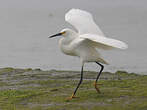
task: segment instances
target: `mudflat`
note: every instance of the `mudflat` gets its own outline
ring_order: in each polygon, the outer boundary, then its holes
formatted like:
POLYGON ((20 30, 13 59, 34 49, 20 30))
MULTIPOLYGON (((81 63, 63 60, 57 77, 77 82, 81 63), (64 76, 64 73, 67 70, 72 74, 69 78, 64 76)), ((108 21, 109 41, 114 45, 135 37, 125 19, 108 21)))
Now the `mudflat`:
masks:
POLYGON ((77 97, 72 100, 66 100, 72 93, 77 85, 80 78, 80 71, 58 71, 56 70, 44 71, 40 69, 34 69, 28 68, 30 69, 6 68, 1 68, 0 71, 0 110, 147 110, 147 75, 141 75, 134 73, 130 73, 123 71, 118 71, 114 73, 107 72, 103 72, 98 82, 100 91, 101 89, 101 94, 98 94, 95 89, 93 83, 97 75, 97 72, 88 71, 84 71, 84 80, 77 93, 77 97))

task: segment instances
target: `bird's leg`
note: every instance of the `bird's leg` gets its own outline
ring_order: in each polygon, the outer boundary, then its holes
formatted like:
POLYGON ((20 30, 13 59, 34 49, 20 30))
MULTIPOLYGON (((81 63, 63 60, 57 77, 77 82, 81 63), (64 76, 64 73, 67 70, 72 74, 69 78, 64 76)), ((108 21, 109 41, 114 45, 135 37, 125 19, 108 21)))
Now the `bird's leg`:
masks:
POLYGON ((96 86, 98 85, 97 82, 104 68, 105 67, 101 64, 97 62, 96 63, 101 66, 101 68, 100 72, 99 72, 95 82, 94 83, 95 88, 99 94, 100 93, 101 93, 98 87, 96 86))
POLYGON ((81 77, 79 82, 74 92, 71 97, 67 98, 69 99, 76 98, 75 95, 79 87, 83 80, 83 64, 82 66, 81 73, 81 77))

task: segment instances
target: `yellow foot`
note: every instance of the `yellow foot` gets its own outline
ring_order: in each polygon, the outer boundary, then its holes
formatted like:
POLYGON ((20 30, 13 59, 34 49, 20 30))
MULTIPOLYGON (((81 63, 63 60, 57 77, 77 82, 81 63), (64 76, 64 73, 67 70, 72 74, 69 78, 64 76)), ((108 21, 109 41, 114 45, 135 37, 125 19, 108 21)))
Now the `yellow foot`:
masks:
POLYGON ((94 84, 95 88, 98 93, 101 93, 98 87, 97 86, 97 85, 101 85, 102 84, 97 84, 95 80, 94 84))
POLYGON ((72 100, 74 98, 79 98, 73 95, 75 94, 72 94, 72 96, 67 98, 67 100, 72 100))

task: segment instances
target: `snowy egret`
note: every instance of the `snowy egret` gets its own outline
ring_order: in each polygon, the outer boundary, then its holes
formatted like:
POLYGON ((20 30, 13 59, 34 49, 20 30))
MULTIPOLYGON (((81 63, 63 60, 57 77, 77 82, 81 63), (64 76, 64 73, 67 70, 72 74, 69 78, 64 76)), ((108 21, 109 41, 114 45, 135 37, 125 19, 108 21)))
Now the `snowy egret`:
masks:
POLYGON ((52 38, 56 36, 63 36, 59 41, 59 46, 62 52, 65 54, 73 56, 78 56, 80 59, 82 67, 81 70, 81 76, 80 80, 71 97, 70 98, 70 99, 74 98, 77 91, 79 87, 82 82, 83 78, 83 68, 85 63, 88 62, 96 62, 101 68, 94 83, 95 88, 99 94, 100 92, 100 91, 97 86, 97 82, 102 72, 104 67, 102 64, 108 64, 107 61, 105 61, 98 51, 98 49, 110 50, 111 49, 117 48, 122 49, 126 49, 128 46, 124 42, 106 37, 105 36, 98 26, 95 23, 91 14, 88 12, 78 9, 72 9, 67 12, 65 16, 65 21, 66 21, 76 28, 78 32, 75 31, 70 29, 64 29, 59 33, 51 36, 48 38, 52 38))

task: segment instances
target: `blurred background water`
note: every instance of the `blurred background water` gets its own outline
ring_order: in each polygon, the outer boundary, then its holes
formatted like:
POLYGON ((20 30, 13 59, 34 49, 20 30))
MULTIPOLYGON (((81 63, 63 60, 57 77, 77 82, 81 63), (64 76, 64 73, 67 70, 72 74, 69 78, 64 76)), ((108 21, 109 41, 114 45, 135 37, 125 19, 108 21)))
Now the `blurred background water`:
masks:
MULTIPOLYGON (((130 47, 126 50, 102 51, 102 54, 106 60, 111 64, 105 67, 105 71, 109 71, 124 70, 131 72, 137 72, 142 74, 146 74, 147 70, 146 65, 147 67, 147 5, 146 7, 147 1, 145 0, 59 0, 20 0, 0 0, 0 67, 34 68, 39 68, 47 70, 53 69, 64 70, 80 70, 81 65, 78 58, 67 56, 61 53, 58 46, 58 42, 59 38, 52 39, 48 39, 48 36, 56 33, 66 27, 73 28, 69 24, 64 21, 64 16, 67 11, 72 8, 79 8, 88 11, 92 13, 96 22, 100 27, 107 37, 114 38, 126 42, 130 47)), ((90 70, 97 71, 98 69, 96 64, 92 63, 90 64, 86 64, 85 67, 86 70, 90 70)))

